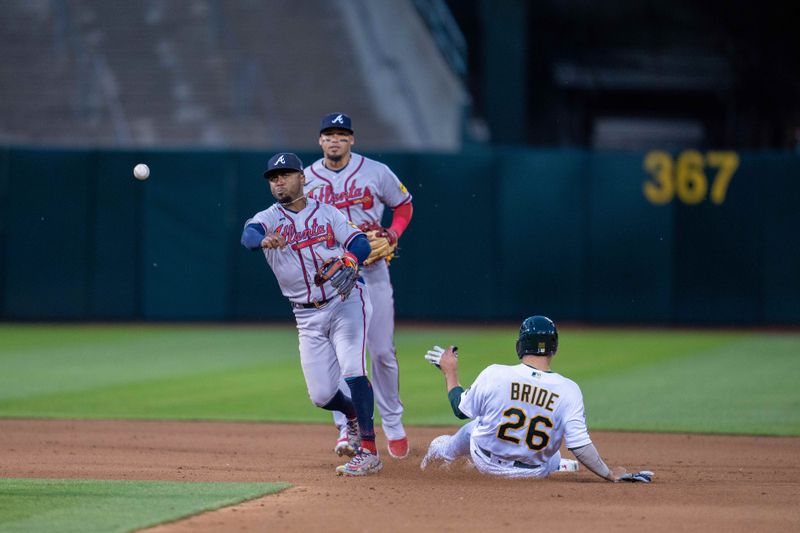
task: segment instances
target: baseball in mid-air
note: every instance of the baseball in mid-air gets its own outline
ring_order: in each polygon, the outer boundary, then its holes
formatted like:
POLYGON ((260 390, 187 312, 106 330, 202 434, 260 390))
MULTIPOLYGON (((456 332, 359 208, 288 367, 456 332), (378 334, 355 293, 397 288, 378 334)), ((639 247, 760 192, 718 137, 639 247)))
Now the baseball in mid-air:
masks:
POLYGON ((134 177, 139 180, 146 180, 150 174, 150 170, 147 164, 139 163, 134 167, 133 172, 134 177))

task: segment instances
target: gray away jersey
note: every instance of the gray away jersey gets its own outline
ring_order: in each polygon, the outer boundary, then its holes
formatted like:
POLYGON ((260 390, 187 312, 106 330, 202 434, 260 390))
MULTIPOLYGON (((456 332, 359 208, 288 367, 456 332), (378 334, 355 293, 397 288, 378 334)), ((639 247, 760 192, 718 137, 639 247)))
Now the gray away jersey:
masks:
POLYGON ((341 257, 354 237, 363 233, 356 227, 340 212, 332 206, 309 200, 306 207, 297 213, 287 210, 277 203, 248 220, 245 224, 259 223, 266 233, 280 233, 286 240, 287 246, 283 248, 262 250, 266 259, 275 274, 283 295, 294 303, 309 303, 313 300, 322 301, 337 295, 335 289, 327 282, 319 288, 314 283, 314 276, 324 261, 332 257, 341 257))
POLYGON ((380 224, 385 206, 392 208, 411 202, 412 196, 393 172, 384 164, 352 152, 350 161, 346 167, 338 172, 328 170, 322 163, 323 159, 318 160, 304 170, 306 180, 305 191, 308 197, 324 203, 333 205, 339 209, 354 223, 359 226, 364 223, 380 224))

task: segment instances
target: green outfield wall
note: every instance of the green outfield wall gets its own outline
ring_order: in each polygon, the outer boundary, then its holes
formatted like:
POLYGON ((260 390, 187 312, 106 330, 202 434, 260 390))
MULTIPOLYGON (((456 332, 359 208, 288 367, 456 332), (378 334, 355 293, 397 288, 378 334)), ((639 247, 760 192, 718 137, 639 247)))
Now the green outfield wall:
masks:
MULTIPOLYGON (((800 324, 800 156, 791 152, 747 153, 712 151, 592 152, 574 149, 482 148, 458 154, 367 153, 389 165, 414 195, 414 219, 402 239, 400 253, 391 266, 398 317, 409 319, 465 320, 517 319, 538 312, 561 319, 603 322, 735 324, 800 324)), ((261 172, 270 153, 231 151, 130 151, 3 148, 0 155, 0 316, 4 320, 242 320, 291 318, 291 314, 262 256, 239 246, 241 227, 249 216, 273 202, 261 172), (131 169, 139 161, 151 165, 151 178, 141 183, 133 178, 131 169)), ((307 164, 318 154, 300 153, 307 164)))

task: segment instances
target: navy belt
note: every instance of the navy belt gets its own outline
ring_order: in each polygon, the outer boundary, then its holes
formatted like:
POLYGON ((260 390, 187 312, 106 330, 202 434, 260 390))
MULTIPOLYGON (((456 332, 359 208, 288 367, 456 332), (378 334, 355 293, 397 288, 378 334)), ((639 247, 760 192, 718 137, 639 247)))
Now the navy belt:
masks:
MULTIPOLYGON (((526 469, 538 469, 541 465, 534 465, 525 463, 518 461, 513 461, 512 466, 517 468, 526 469)), ((479 451, 481 451, 487 458, 491 460, 493 456, 491 452, 481 447, 476 445, 479 451)), ((510 462, 508 459, 504 461, 510 462)))
POLYGON ((291 305, 296 308, 303 308, 307 309, 312 308, 316 308, 318 309, 328 303, 332 298, 321 300, 322 301, 314 300, 309 303, 303 303, 291 302, 291 305))

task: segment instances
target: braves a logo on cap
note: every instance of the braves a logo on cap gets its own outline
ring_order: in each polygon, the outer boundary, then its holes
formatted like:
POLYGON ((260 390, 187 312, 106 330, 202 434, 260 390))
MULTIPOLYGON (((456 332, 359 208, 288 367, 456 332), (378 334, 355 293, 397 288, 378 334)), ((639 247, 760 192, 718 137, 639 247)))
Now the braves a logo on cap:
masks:
POLYGON ((331 122, 332 123, 344 124, 344 122, 342 114, 340 114, 336 116, 331 122))
POLYGON ((284 155, 281 155, 275 162, 273 165, 273 166, 277 166, 279 164, 286 164, 285 160, 284 155))

